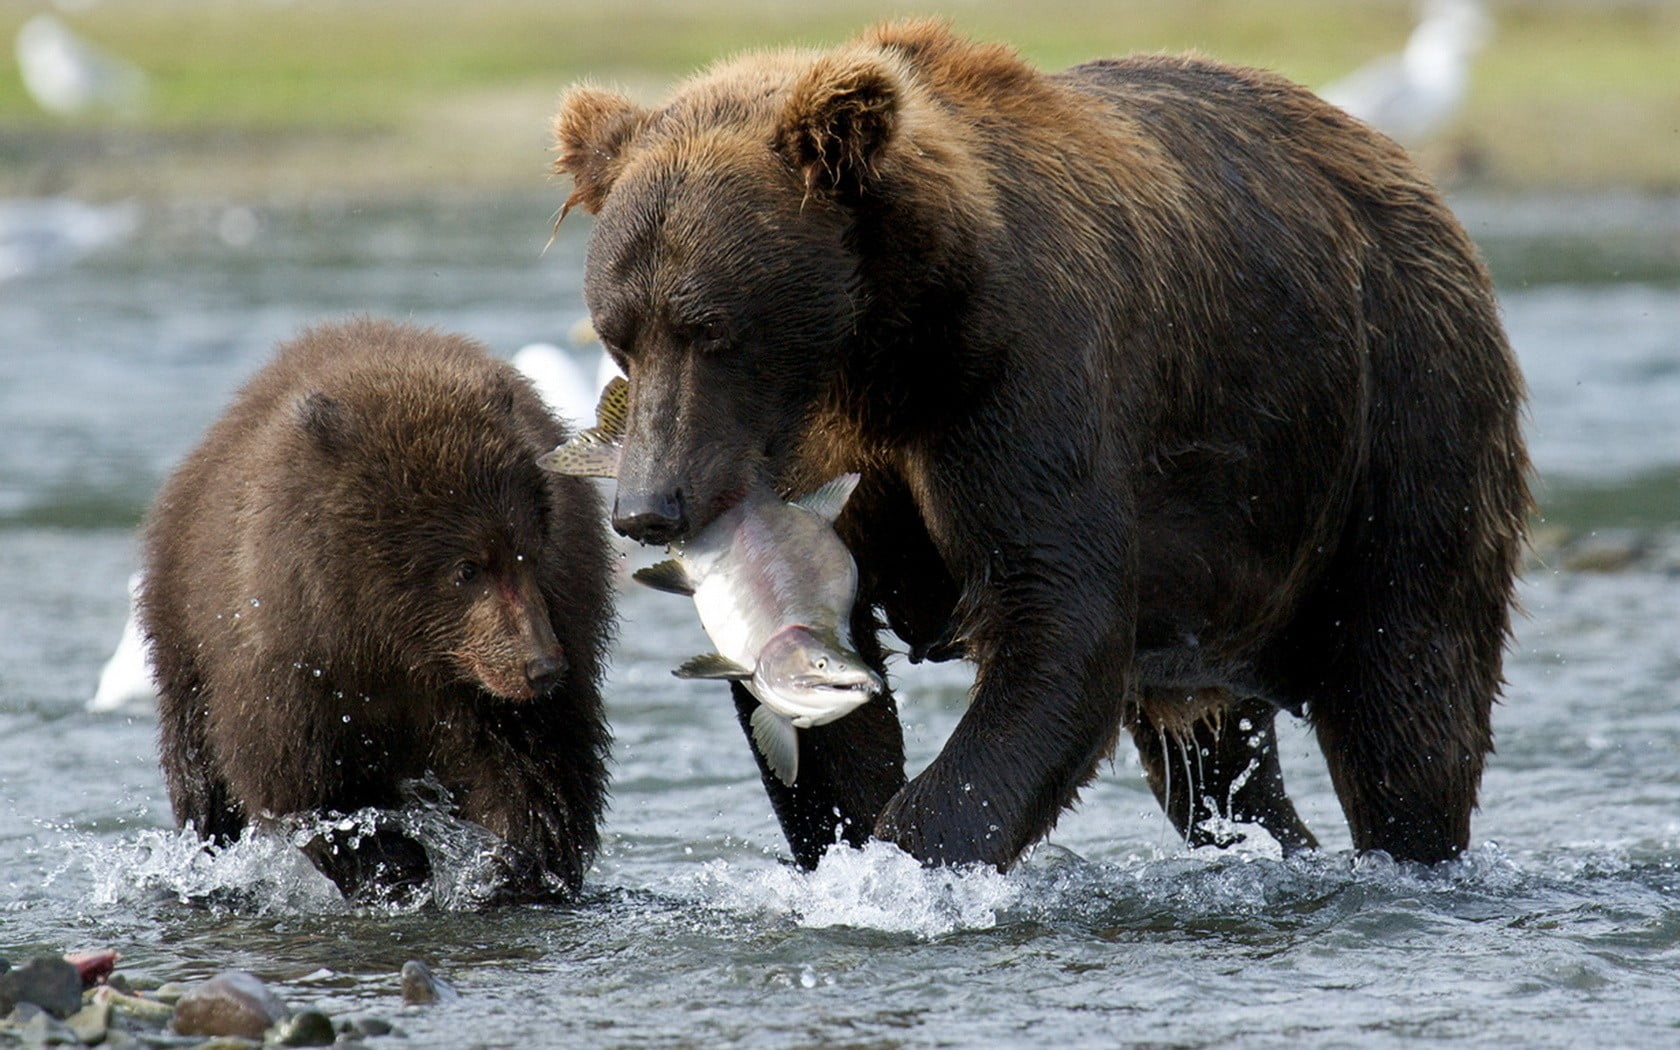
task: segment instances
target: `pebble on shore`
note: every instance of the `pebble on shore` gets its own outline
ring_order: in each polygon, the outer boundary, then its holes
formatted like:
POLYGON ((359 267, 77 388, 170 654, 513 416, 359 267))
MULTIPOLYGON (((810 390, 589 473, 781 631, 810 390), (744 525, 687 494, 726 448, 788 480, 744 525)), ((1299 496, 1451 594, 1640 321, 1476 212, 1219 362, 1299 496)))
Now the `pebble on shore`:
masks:
MULTIPOLYGON (((193 1050, 246 1050, 259 1045, 360 1047, 363 1038, 403 1034, 388 1022, 374 1016, 335 1021, 319 1009, 293 1010, 260 979, 243 971, 227 971, 203 981, 184 984, 113 972, 119 954, 109 951, 38 957, 15 967, 0 957, 0 1046, 99 1046, 114 1050, 134 1050, 162 1044, 193 1050)), ((456 991, 419 962, 405 964, 399 982, 405 1003, 416 989, 426 989, 429 1003, 458 997, 456 991)))
POLYGON ((268 1029, 289 1019, 290 1009, 254 975, 236 970, 217 975, 187 990, 175 1005, 172 1026, 181 1035, 233 1036, 260 1039, 268 1029))

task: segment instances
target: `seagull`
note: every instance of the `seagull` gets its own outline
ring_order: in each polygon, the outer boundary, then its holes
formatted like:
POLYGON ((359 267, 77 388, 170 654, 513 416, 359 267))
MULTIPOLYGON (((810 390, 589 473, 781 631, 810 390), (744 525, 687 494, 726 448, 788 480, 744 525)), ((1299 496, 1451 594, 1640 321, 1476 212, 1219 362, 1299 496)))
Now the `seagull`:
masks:
POLYGON ((539 342, 525 345, 512 356, 511 363, 531 381, 552 412, 571 423, 574 428, 592 426, 599 396, 609 380, 619 373, 610 357, 598 348, 583 351, 581 355, 568 352, 551 343, 539 342), (591 356, 594 367, 592 373, 589 367, 591 356))
POLYGON ((0 284, 20 277, 71 265, 84 256, 128 239, 139 227, 142 216, 141 206, 131 201, 107 205, 90 204, 66 198, 0 199, 0 284))
POLYGON ((31 17, 19 28, 15 41, 15 54, 24 87, 35 102, 45 110, 65 117, 101 110, 128 113, 138 109, 145 93, 146 78, 139 68, 125 60, 109 54, 79 36, 57 16, 43 13, 31 17))
POLYGON ((157 696, 152 668, 141 637, 135 609, 142 578, 138 572, 129 577, 130 613, 115 651, 103 667, 94 696, 85 704, 88 711, 101 712, 115 711, 128 707, 146 708, 155 704, 157 696))
POLYGON ((1424 0, 1421 19, 1400 54, 1380 58, 1319 90, 1320 96, 1409 147, 1423 143, 1448 122, 1463 101, 1467 87, 1470 61, 1490 38, 1494 23, 1477 0, 1424 0))

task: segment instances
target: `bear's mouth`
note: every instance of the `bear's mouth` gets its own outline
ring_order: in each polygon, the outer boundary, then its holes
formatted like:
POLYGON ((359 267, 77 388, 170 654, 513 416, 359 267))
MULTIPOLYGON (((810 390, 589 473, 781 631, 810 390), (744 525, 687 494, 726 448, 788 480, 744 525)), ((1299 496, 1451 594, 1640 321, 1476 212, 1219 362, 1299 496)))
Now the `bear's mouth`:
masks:
POLYGON ((480 658, 468 653, 456 653, 455 656, 462 679, 467 683, 475 685, 496 698, 515 702, 530 701, 537 696, 536 690, 522 672, 501 670, 493 667, 480 658))

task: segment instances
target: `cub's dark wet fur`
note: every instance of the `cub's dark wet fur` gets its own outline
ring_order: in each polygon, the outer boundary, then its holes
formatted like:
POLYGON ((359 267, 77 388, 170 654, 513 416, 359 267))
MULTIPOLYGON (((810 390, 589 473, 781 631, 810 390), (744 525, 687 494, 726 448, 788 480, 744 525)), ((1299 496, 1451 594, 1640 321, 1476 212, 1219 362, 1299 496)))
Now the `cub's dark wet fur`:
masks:
MULTIPOLYGON (((456 811, 502 838, 503 897, 560 898, 576 890, 596 850, 606 792, 608 735, 598 689, 612 626, 610 556, 599 499, 589 483, 540 472, 533 460, 566 436, 525 379, 468 339, 394 324, 360 321, 316 328, 287 344, 245 388, 163 488, 147 522, 141 619, 159 676, 162 763, 177 820, 218 841, 236 837, 248 823, 401 804, 405 782, 432 777, 451 793, 456 811)), ((305 849, 348 895, 413 890, 429 873, 425 851, 391 824, 370 835, 318 836, 305 849)))
POLYGON ((575 179, 569 204, 595 213, 585 290, 596 328, 631 377, 631 412, 614 524, 648 543, 699 530, 760 474, 793 494, 846 470, 864 478, 839 526, 862 572, 856 639, 879 668, 878 616, 920 657, 967 656, 979 668, 971 706, 938 758, 908 784, 892 696, 809 733, 797 787, 764 779, 797 859, 811 865, 828 842, 882 835, 926 861, 1008 864, 1050 828, 1128 727, 1172 819, 1192 840, 1225 840, 1208 816, 1261 823, 1290 849, 1313 844, 1283 790, 1272 726, 1280 708, 1312 718, 1358 849, 1435 862, 1464 849, 1486 754, 1529 495, 1519 418, 1524 389, 1498 320, 1488 276, 1465 232, 1398 146, 1299 87, 1271 74, 1192 57, 1144 56, 1041 74, 1005 48, 965 42, 934 22, 886 25, 828 53, 755 54, 712 68, 655 110, 591 87, 571 91, 556 117, 557 168, 575 179))

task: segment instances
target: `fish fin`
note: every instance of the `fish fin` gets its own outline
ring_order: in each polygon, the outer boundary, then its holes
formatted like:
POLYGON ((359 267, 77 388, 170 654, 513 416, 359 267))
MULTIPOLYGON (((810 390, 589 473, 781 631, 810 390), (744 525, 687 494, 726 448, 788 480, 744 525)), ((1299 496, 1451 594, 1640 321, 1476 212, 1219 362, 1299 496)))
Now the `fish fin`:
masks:
POLYGON ((628 411, 628 384, 626 379, 615 375, 604 388, 597 404, 595 430, 604 438, 616 443, 622 440, 627 431, 628 411))
POLYGON ((597 404, 595 426, 582 431, 537 460, 538 466, 552 472, 570 476, 613 478, 617 476, 628 416, 628 384, 624 378, 615 376, 603 389, 597 404))
POLYGON ((773 774, 785 785, 792 787, 798 776, 798 734, 790 721, 761 704, 752 713, 750 720, 752 738, 773 774))
POLYGON ((617 476, 621 450, 616 440, 604 437, 595 429, 581 432, 536 460, 538 466, 551 472, 571 476, 612 478, 617 476))
POLYGON ((861 476, 856 473, 847 473, 838 476, 817 489, 793 501, 797 505, 818 514, 831 523, 837 519, 857 485, 861 476))
POLYGON ((691 597, 695 592, 694 583, 680 563, 673 558, 635 571, 632 576, 636 581, 657 590, 691 597))
POLYGON ((685 679, 720 679, 741 680, 750 679, 753 673, 751 669, 742 666, 717 653, 708 653, 691 658, 674 670, 673 674, 677 677, 685 679))

